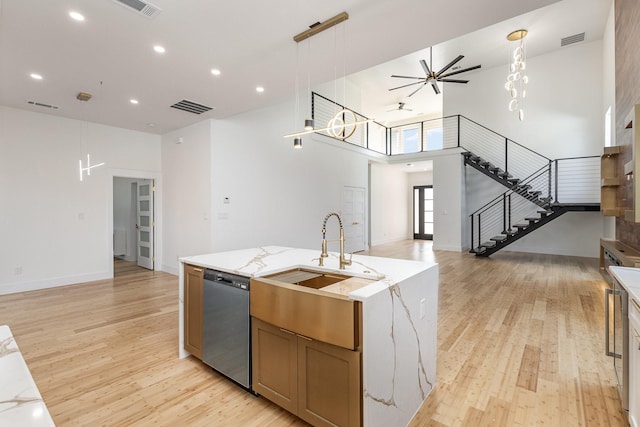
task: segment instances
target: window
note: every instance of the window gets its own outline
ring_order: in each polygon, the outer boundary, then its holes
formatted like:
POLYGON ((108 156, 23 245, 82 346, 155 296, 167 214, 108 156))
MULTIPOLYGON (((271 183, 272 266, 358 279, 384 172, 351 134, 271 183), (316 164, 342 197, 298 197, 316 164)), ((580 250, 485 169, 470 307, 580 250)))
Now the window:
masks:
POLYGON ((392 129, 391 138, 392 138, 391 149, 392 154, 401 154, 414 153, 422 151, 420 133, 420 127, 413 125, 410 127, 400 127, 392 129))

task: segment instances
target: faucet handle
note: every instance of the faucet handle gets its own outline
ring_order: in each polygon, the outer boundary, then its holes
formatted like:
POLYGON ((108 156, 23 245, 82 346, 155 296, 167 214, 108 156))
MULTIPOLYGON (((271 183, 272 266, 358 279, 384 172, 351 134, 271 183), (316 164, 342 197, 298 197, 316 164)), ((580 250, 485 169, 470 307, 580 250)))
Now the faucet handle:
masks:
POLYGON ((352 258, 353 254, 351 253, 349 254, 349 258, 348 260, 346 259, 343 260, 343 264, 346 265, 352 265, 352 258))

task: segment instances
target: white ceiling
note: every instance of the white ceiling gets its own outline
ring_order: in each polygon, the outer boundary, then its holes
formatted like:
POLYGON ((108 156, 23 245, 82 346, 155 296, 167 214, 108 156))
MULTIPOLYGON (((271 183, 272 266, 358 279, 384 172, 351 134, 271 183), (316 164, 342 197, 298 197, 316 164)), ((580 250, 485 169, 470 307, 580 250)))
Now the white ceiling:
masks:
MULTIPOLYGON (((163 11, 154 18, 145 17, 111 0, 0 0, 0 104, 7 106, 160 134, 209 118, 223 118, 281 101, 295 94, 297 44, 291 39, 314 22, 323 21, 343 11, 351 15, 343 29, 345 49, 341 70, 346 75, 365 70, 348 78, 361 85, 370 98, 365 100, 371 106, 371 116, 402 99, 402 91, 388 93, 387 88, 401 84, 389 74, 419 75, 418 59, 427 58, 424 49, 434 44, 434 68, 439 67, 459 54, 467 56, 460 64, 464 67, 481 63, 483 67, 495 66, 504 58, 506 34, 517 27, 529 28, 528 47, 530 55, 549 50, 562 37, 587 30, 587 40, 600 38, 611 0, 566 0, 550 8, 518 18, 511 18, 556 2, 552 0, 487 0, 482 2, 465 0, 329 0, 314 2, 310 0, 234 1, 206 0, 152 0, 163 11), (184 98, 215 108, 197 116, 168 107, 184 98), (67 14, 73 9, 85 15, 85 22, 74 22, 67 14), (58 106, 57 111, 29 105, 29 100, 58 106), (94 97, 88 102, 75 100, 78 92, 90 92, 94 97), (158 54, 151 48, 156 44, 164 45, 166 53, 158 54), (45 77, 38 82, 28 76, 35 72, 45 77), (215 67, 223 72, 214 77, 209 71, 215 67), (255 92, 256 85, 264 86, 265 93, 255 92), (139 105, 130 105, 129 98, 139 99, 139 105)), ((313 85, 331 80, 335 75, 336 29, 317 35, 305 42, 313 57, 310 66, 313 85)), ((433 91, 425 87, 406 104, 417 113, 425 109, 418 100, 432 98, 433 91)), ((473 72, 463 75, 473 81, 473 72)))

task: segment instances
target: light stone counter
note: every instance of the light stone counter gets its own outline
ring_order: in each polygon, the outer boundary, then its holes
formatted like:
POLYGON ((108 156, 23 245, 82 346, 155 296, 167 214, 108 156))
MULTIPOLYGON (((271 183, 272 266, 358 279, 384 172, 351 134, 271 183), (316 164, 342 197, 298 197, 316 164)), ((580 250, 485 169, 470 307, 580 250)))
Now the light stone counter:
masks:
POLYGON ((617 280, 622 284, 629 294, 629 302, 632 298, 639 302, 640 302, 640 268, 623 267, 613 266, 608 268, 617 280))
POLYGON ((184 263, 223 271, 248 277, 259 277, 297 268, 307 268, 374 280, 371 284, 361 287, 356 285, 348 295, 350 299, 362 302, 363 320, 363 419, 365 427, 384 426, 406 426, 436 384, 437 313, 438 301, 438 264, 360 255, 353 255, 352 265, 343 270, 339 269, 338 254, 332 252, 324 262, 324 267, 318 267, 319 251, 273 246, 263 247, 181 258, 179 297, 179 357, 185 357, 190 354, 184 350, 183 324, 184 314, 184 263))
POLYGON ((45 405, 34 381, 8 326, 4 325, 0 327, 0 426, 41 427, 55 425, 45 405))

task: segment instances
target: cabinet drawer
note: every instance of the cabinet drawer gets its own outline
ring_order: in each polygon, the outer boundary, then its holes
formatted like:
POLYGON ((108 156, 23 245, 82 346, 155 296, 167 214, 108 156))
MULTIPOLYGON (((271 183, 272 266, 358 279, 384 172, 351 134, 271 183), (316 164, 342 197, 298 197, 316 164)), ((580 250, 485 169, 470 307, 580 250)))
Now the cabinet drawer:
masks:
POLYGON ((359 302, 351 300, 344 296, 328 294, 314 289, 284 283, 265 278, 251 279, 250 292, 250 311, 251 315, 266 322, 308 337, 349 349, 356 349, 360 344, 360 317, 359 302))

